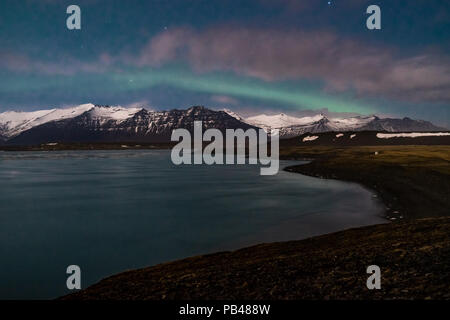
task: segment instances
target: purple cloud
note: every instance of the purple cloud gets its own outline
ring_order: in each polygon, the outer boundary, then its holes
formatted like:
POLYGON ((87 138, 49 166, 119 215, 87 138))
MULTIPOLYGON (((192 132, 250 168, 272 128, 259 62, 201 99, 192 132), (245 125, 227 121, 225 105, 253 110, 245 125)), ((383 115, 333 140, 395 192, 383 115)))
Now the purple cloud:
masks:
POLYGON ((113 56, 105 52, 93 61, 80 61, 70 55, 57 62, 44 62, 11 52, 0 51, 0 68, 18 72, 34 72, 49 74, 71 75, 79 72, 94 73, 117 70, 126 65, 159 67, 174 61, 185 61, 198 73, 217 71, 229 71, 242 75, 254 77, 267 81, 300 80, 304 79, 323 82, 325 91, 342 92, 351 90, 362 96, 383 97, 416 102, 425 101, 450 102, 450 56, 434 51, 406 56, 401 56, 396 48, 369 46, 355 40, 341 37, 331 32, 270 30, 236 27, 215 27, 200 31, 189 28, 178 28, 162 32, 152 37, 138 54, 128 54, 123 52, 113 56))
POLYGON ((53 75, 72 75, 76 73, 97 73, 107 71, 107 68, 118 60, 105 53, 101 54, 96 61, 84 62, 70 56, 66 56, 65 58, 58 61, 52 62, 33 60, 26 56, 18 53, 5 51, 3 52, 0 51, 0 69, 4 69, 15 72, 35 73, 39 73, 53 75))
POLYGON ((316 32, 288 31, 222 27, 217 27, 200 32, 189 28, 180 28, 160 33, 151 39, 136 60, 139 65, 159 66, 174 60, 181 60, 187 62, 198 72, 223 71, 232 71, 236 73, 259 78, 268 81, 307 79, 324 81, 327 90, 343 91, 354 90, 359 94, 382 95, 407 100, 427 100, 450 101, 450 58, 438 53, 424 53, 416 56, 400 57, 394 48, 368 46, 354 40, 343 38, 329 32, 316 32))
POLYGON ((219 103, 223 105, 236 105, 240 102, 238 100, 232 97, 224 95, 213 95, 212 97, 211 95, 211 100, 215 102, 219 103))

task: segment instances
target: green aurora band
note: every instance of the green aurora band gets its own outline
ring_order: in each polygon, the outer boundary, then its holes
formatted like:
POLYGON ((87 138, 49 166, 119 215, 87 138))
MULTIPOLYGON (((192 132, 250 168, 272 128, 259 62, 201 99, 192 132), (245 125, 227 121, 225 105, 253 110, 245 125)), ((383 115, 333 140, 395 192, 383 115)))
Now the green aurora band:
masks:
POLYGON ((183 69, 159 68, 161 69, 129 70, 123 72, 113 71, 101 73, 79 73, 71 75, 8 75, 8 79, 0 88, 0 92, 21 94, 19 95, 42 93, 67 92, 76 93, 82 96, 89 96, 94 93, 98 94, 116 92, 124 93, 134 91, 143 91, 157 87, 171 87, 186 91, 218 95, 226 95, 238 98, 253 99, 265 102, 282 104, 293 109, 301 110, 327 109, 332 112, 351 112, 363 114, 375 113, 375 109, 365 103, 355 103, 348 99, 336 96, 332 97, 318 90, 299 90, 300 85, 293 83, 285 83, 267 82, 252 78, 237 77, 229 74, 195 74, 183 69))
POLYGON ((114 75, 113 80, 124 90, 140 90, 161 85, 171 86, 177 88, 185 90, 204 93, 229 95, 236 97, 249 98, 278 103, 288 104, 298 109, 319 109, 328 108, 329 111, 336 112, 352 112, 364 114, 374 113, 374 108, 367 106, 362 106, 358 104, 324 96, 323 94, 312 93, 308 92, 302 92, 295 89, 285 89, 281 88, 275 84, 254 80, 240 78, 236 79, 229 77, 217 75, 194 75, 185 72, 163 71, 151 71, 132 73, 118 73, 114 75))

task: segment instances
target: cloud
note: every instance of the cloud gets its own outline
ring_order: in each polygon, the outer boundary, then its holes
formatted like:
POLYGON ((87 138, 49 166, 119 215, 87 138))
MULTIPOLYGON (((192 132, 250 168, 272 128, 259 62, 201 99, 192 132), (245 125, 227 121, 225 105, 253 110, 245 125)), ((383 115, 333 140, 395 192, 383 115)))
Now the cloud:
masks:
MULTIPOLYGON (((267 7, 277 9, 284 9, 285 12, 293 14, 297 14, 300 12, 319 10, 323 10, 328 5, 327 1, 316 1, 294 0, 259 0, 260 4, 267 7)), ((331 3, 334 7, 337 3, 339 7, 347 9, 357 6, 367 7, 372 3, 367 0, 338 0, 340 1, 331 0, 331 3)))
POLYGON ((283 30, 248 28, 235 26, 231 27, 222 27, 218 26, 199 31, 191 28, 176 28, 159 33, 152 37, 138 53, 121 52, 115 55, 104 53, 90 61, 81 61, 68 55, 63 55, 59 61, 40 61, 14 52, 0 51, 0 68, 15 72, 66 75, 72 75, 78 73, 98 73, 120 71, 123 66, 152 67, 157 68, 169 63, 181 61, 190 65, 196 73, 205 73, 219 71, 232 72, 238 75, 254 77, 270 82, 293 80, 306 80, 322 83, 326 92, 354 92, 362 97, 389 98, 410 102, 450 102, 450 57, 436 51, 405 55, 398 48, 368 45, 360 41, 339 36, 332 32, 318 31, 283 30))
POLYGON ((0 68, 6 69, 8 70, 21 72, 29 70, 31 66, 31 62, 26 56, 6 51, 0 51, 0 68))
POLYGON ((433 53, 404 57, 394 48, 369 46, 351 39, 340 37, 330 32, 318 32, 267 30, 233 27, 214 27, 201 32, 188 28, 180 28, 158 34, 149 41, 135 61, 139 65, 160 66, 173 61, 185 61, 198 72, 229 71, 270 81, 309 79, 323 81, 327 90, 336 91, 353 90, 362 95, 385 96, 409 101, 413 100, 420 101, 429 100, 450 101, 450 58, 441 54, 433 53))
POLYGON ((0 51, 0 70, 4 69, 15 72, 38 73, 49 75, 72 75, 78 73, 98 73, 106 71, 117 59, 112 57, 106 53, 100 55, 97 60, 93 61, 84 62, 70 56, 66 56, 58 61, 44 61, 34 60, 22 54, 8 51, 0 51))
POLYGON ((154 110, 149 101, 147 100, 139 100, 141 101, 137 101, 129 103, 124 105, 125 108, 144 108, 150 111, 154 110))
POLYGON ((232 105, 236 105, 240 102, 239 101, 229 96, 221 95, 213 95, 211 98, 212 101, 217 102, 221 104, 232 105))

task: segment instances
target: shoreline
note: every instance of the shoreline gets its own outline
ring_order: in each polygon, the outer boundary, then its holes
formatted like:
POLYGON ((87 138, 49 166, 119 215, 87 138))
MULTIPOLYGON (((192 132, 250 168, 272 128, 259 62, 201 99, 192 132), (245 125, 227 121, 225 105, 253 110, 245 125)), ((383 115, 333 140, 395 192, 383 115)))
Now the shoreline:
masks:
POLYGON ((165 150, 173 147, 174 143, 169 142, 165 143, 150 143, 128 142, 112 142, 110 143, 51 143, 36 145, 21 146, 17 145, 0 145, 0 151, 9 152, 45 151, 77 151, 90 150, 94 151, 103 150, 156 150, 165 150))
POLYGON ((60 297, 57 300, 304 300, 342 300, 421 299, 450 299, 448 288, 450 281, 450 217, 441 217, 381 224, 351 229, 301 240, 269 243, 265 243, 232 251, 228 251, 196 256, 143 268, 127 271, 110 276, 80 291, 60 297), (368 290, 366 286, 367 275, 366 268, 373 264, 378 265, 382 271, 381 290, 368 290))
POLYGON ((446 216, 450 215, 450 201, 447 196, 450 192, 450 146, 444 145, 440 146, 388 146, 344 147, 308 147, 284 148, 280 155, 280 159, 298 160, 307 158, 313 160, 305 164, 290 166, 282 170, 293 172, 324 179, 332 179, 357 183, 376 194, 385 206, 386 218, 393 221, 432 217, 446 216))
MULTIPOLYGON (((355 183, 357 184, 372 194, 372 197, 378 198, 380 203, 383 207, 382 214, 379 216, 389 222, 393 222, 398 219, 388 213, 393 211, 393 209, 388 207, 382 195, 379 190, 372 189, 371 187, 359 181, 342 179, 336 176, 330 177, 325 177, 319 174, 312 173, 307 170, 301 171, 298 168, 316 160, 317 159, 301 159, 301 161, 308 161, 308 163, 288 166, 284 167, 282 170, 287 172, 299 174, 320 179, 334 180, 351 183, 355 183)), ((297 161, 290 159, 282 159, 284 160, 297 161)), ((401 218, 399 216, 399 220, 403 219, 403 215, 401 218)))

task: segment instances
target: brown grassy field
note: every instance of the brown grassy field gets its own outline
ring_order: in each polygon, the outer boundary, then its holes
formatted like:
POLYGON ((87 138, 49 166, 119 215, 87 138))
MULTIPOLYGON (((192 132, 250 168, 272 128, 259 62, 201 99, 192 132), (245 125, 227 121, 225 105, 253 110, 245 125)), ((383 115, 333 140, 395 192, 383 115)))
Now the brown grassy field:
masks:
POLYGON ((281 147, 280 152, 281 159, 314 159, 310 163, 287 168, 285 170, 323 178, 337 179, 356 182, 376 191, 382 199, 386 206, 386 215, 393 220, 425 217, 450 216, 450 146, 368 146, 346 147, 313 146, 309 147, 281 147))

